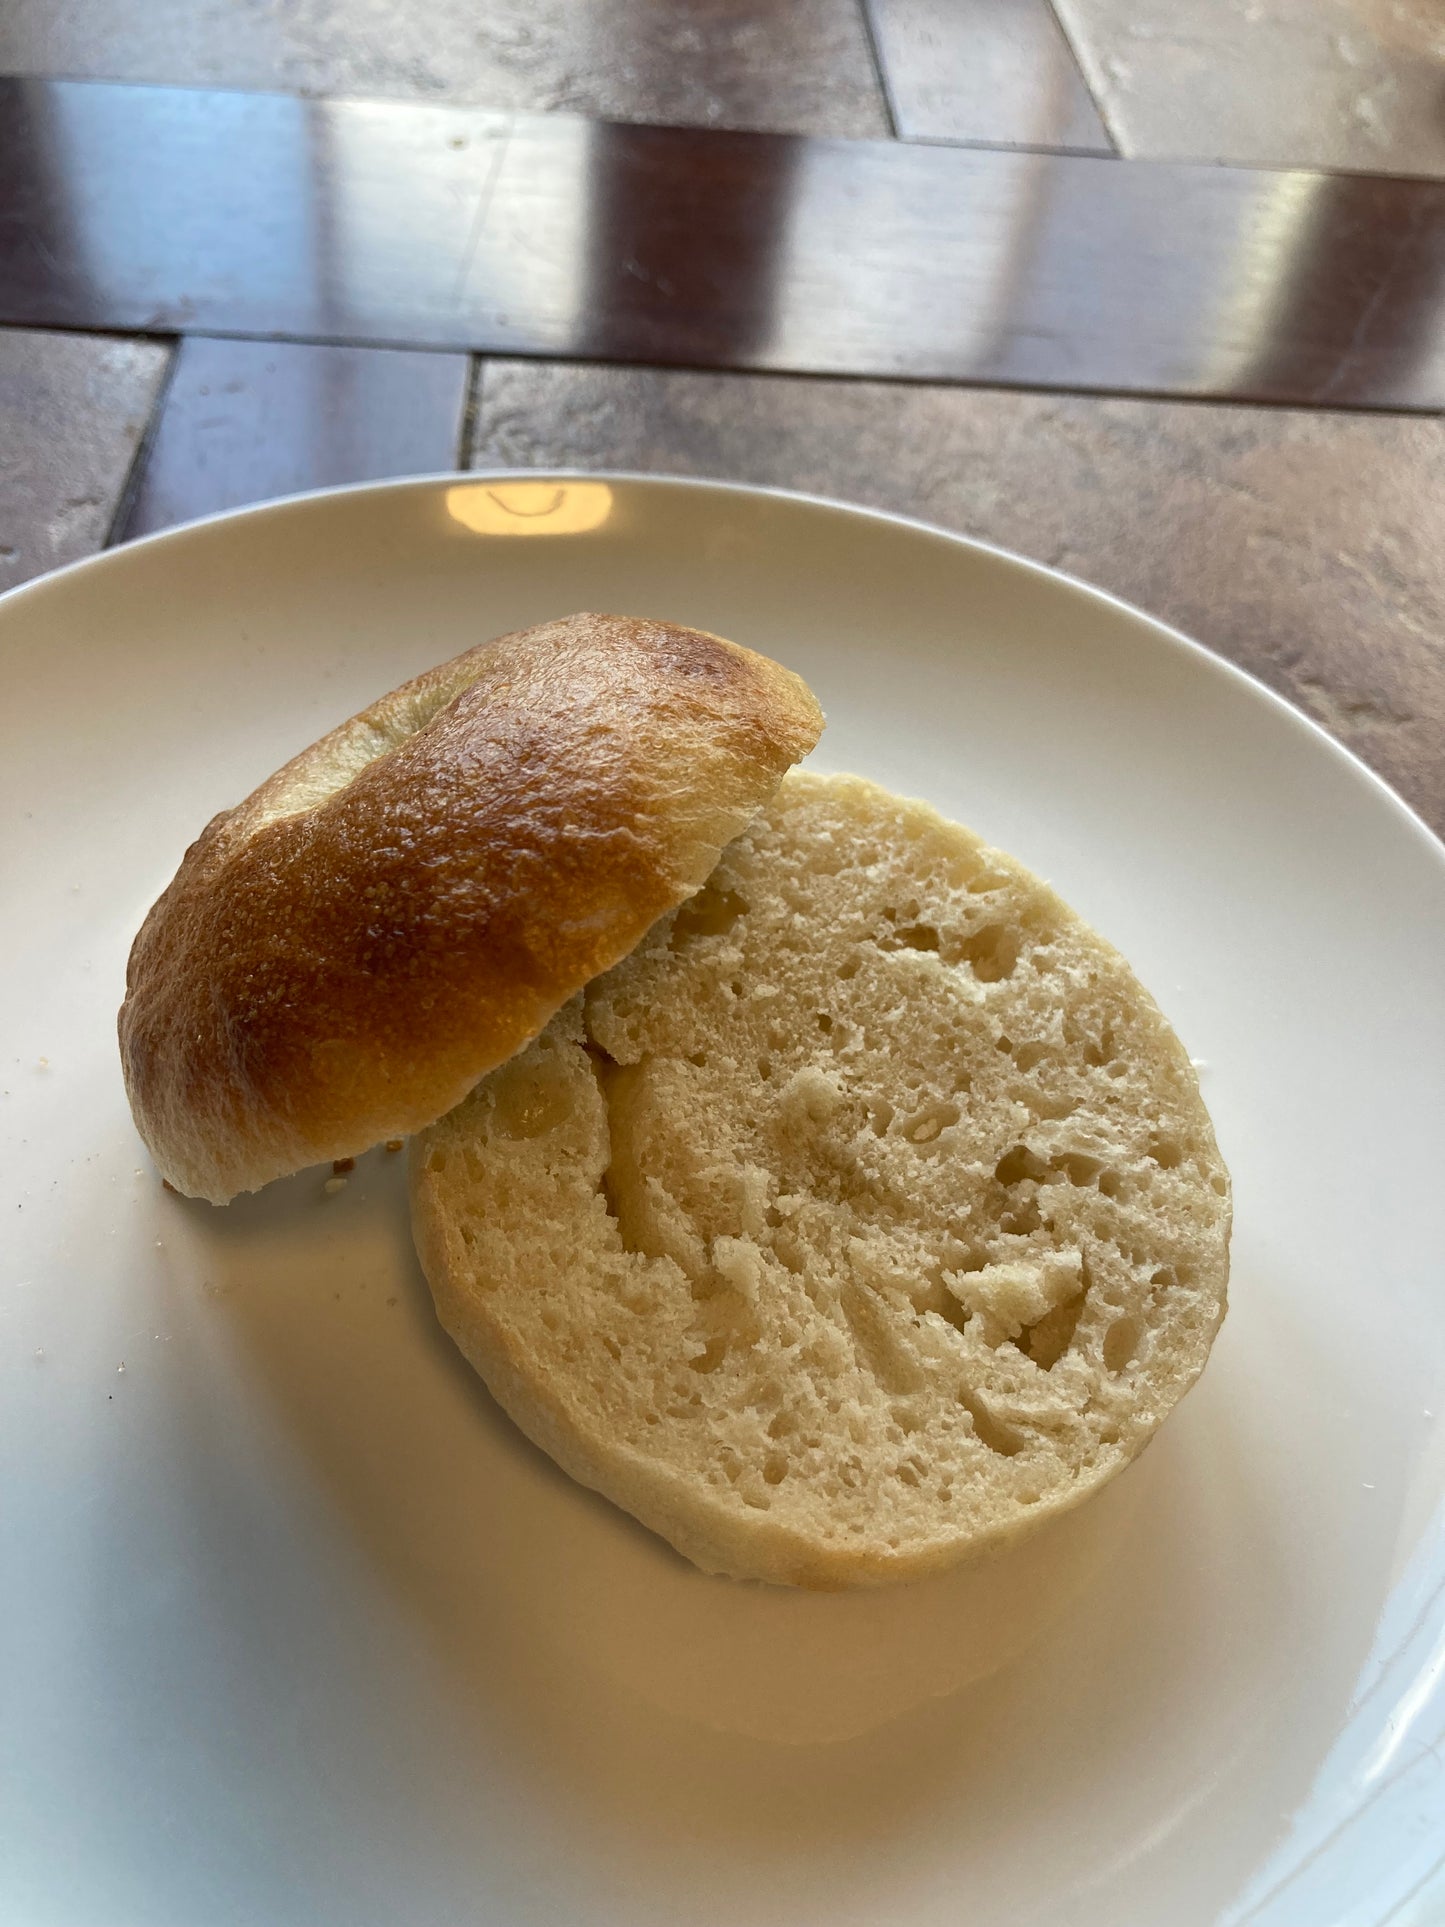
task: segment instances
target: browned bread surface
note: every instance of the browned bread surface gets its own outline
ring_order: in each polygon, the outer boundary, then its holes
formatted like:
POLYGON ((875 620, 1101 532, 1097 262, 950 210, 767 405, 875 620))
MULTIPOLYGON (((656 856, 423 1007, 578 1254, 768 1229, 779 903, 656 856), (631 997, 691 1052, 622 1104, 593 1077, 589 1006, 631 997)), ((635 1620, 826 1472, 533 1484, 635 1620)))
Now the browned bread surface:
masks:
POLYGON ((803 681, 764 657, 711 635, 665 623, 585 613, 489 642, 405 684, 314 744, 203 831, 134 940, 118 1027, 126 1083, 136 1122, 163 1175, 181 1191, 220 1202, 314 1161, 357 1154, 382 1139, 410 1134, 457 1103, 478 1077, 520 1049, 581 986, 629 952, 652 923, 704 883, 718 856, 820 734, 822 715, 803 681))
POLYGON ((516 1422, 576 1477, 628 1509, 708 1571, 828 1588, 920 1576, 1009 1539, 1086 1497, 1139 1452, 1203 1367, 1225 1308, 1230 1185, 1188 1055, 1121 957, 1024 867, 929 810, 858 780, 794 773, 723 857, 707 886, 413 1145, 413 1229, 443 1322, 516 1422))

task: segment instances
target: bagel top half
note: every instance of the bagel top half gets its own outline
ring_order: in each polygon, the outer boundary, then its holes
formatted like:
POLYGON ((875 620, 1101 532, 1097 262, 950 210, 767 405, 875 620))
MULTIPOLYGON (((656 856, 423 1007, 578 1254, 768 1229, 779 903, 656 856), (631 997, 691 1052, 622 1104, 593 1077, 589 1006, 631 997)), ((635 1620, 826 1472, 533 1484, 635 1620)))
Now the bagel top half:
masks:
POLYGON ((406 1136, 451 1109, 483 1074, 522 1048, 578 989, 626 955, 656 920, 702 886, 720 855, 819 736, 823 716, 804 682, 772 661, 715 636, 665 623, 586 613, 491 641, 403 685, 314 744, 203 831, 142 926, 131 951, 118 1037, 134 1119, 162 1174, 177 1190, 219 1203, 313 1162, 358 1154, 382 1139, 406 1136))

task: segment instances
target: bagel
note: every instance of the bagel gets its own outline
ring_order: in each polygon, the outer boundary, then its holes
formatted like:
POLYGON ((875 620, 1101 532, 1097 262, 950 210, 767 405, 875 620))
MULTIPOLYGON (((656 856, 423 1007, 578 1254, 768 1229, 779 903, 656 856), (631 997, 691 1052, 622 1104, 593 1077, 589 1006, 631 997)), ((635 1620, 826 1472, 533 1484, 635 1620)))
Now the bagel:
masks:
POLYGON ((413 1233, 444 1325, 516 1422, 578 1480, 606 1494, 710 1572, 827 1588, 915 1578, 1007 1541, 1086 1497, 1137 1455, 1204 1366, 1225 1308, 1230 1220, 1229 1181, 1187 1053, 1121 957, 1023 866, 927 809, 858 780, 793 773, 723 857, 703 893, 656 926, 631 955, 573 999, 531 1045, 412 1142, 413 1233))
POLYGON ((452 1108, 482 1075, 524 1046, 575 992, 630 951, 653 922, 703 885, 718 856, 821 733, 822 715, 804 682, 769 660, 715 636, 661 622, 585 613, 491 641, 403 685, 307 749, 202 832, 144 922, 131 950, 118 1032, 126 1086, 136 1123, 163 1177, 179 1191, 220 1203, 310 1163, 355 1155, 384 1139, 406 1136, 452 1108))

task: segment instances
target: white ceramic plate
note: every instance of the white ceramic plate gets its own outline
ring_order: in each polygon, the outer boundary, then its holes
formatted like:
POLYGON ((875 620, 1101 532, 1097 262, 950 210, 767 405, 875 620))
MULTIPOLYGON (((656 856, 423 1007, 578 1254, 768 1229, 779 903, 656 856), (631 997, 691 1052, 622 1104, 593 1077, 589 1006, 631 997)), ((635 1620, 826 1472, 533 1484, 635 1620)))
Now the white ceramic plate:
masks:
POLYGON ((319 496, 199 525, 68 570, 0 604, 5 861, 3 1222, 4 1806, 0 1916, 19 1927, 443 1927, 443 1923, 933 1923, 1391 1927, 1445 1919, 1445 1291, 1445 850, 1358 764, 1260 687, 1123 605, 1011 557, 900 521, 753 490, 611 478, 535 483, 459 477, 319 496), (336 1196, 314 1171, 222 1212, 163 1193, 128 1123, 112 1035, 129 937, 198 828, 316 734, 398 680, 495 632, 588 605, 681 619, 774 653, 810 678, 831 718, 818 760, 927 797, 1035 866, 1129 956, 1195 1052, 1238 1194, 1232 1310, 1208 1373, 1145 1458, 1097 1501, 1010 1559, 918 1588, 818 1598, 706 1580, 523 1443, 440 1335, 409 1247, 398 1158, 373 1153, 336 1196))

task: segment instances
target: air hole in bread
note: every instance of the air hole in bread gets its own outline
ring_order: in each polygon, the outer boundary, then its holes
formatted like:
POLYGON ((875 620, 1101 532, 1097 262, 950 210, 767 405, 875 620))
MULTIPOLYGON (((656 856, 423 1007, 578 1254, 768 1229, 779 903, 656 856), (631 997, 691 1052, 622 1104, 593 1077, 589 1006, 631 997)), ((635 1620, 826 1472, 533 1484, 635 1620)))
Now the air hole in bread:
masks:
POLYGON ((1162 1169, 1168 1170, 1176 1168, 1182 1163, 1184 1155, 1181 1145, 1175 1140, 1165 1137, 1156 1137, 1151 1144, 1150 1154, 1156 1164, 1162 1169))
POLYGON ((1124 1188, 1124 1180, 1121 1174, 1111 1168, 1106 1168, 1100 1172, 1097 1187, 1101 1194, 1111 1199, 1116 1199, 1121 1195, 1124 1188))
POLYGON ((1110 1063, 1114 1055, 1114 1037, 1112 1027, 1105 1023, 1100 1039, 1085 1039, 1082 1048, 1082 1056, 1085 1063, 1093 1068, 1102 1068, 1110 1063))
POLYGON ((706 1375, 715 1372, 724 1362, 729 1348, 727 1339, 720 1335, 714 1335, 707 1340, 701 1353, 689 1360, 690 1367, 695 1372, 706 1375))
POLYGON ((1076 1104, 1065 1094, 1049 1094, 1030 1086, 1024 1093, 1024 1100, 1034 1118, 1040 1122, 1059 1121, 1074 1114, 1076 1104))
POLYGON ((1011 977, 1016 969, 1021 950, 1021 936, 1003 924, 989 924, 984 926, 966 939, 961 947, 961 958, 970 965, 976 980, 988 983, 1003 981, 1011 977))
POLYGON ((843 981, 849 981, 856 976, 861 966, 861 960, 856 954, 845 959, 838 969, 837 974, 839 979, 843 981))
POLYGON ((893 1107, 887 1100, 880 1097, 872 1101, 869 1108, 869 1122, 874 1135, 880 1138, 886 1136, 895 1115, 893 1107))
POLYGON ((1087 1293, 1086 1288, 1030 1326, 1025 1326, 1016 1341, 1019 1349, 1043 1370, 1051 1370, 1071 1345, 1085 1302, 1087 1293))
POLYGON ((979 1398, 966 1388, 961 1388, 958 1394, 958 1402, 968 1413, 972 1421, 974 1433, 986 1448, 1002 1457, 1013 1457, 1023 1448, 1024 1440, 1015 1429, 991 1414, 979 1398))
POLYGON ((787 1477, 789 1468, 787 1458, 782 1453, 772 1453, 764 1460, 763 1477, 766 1483, 771 1486, 780 1485, 787 1477))
POLYGON ((1009 880, 1005 875, 987 867, 978 871, 967 881, 966 888, 970 894, 979 895, 988 894, 1005 887, 1009 880))
POLYGON ((1064 1153, 1051 1160, 1051 1170, 1065 1177, 1070 1184, 1079 1187, 1088 1186, 1096 1180, 1105 1167, 1102 1160, 1080 1153, 1064 1153))
POLYGON ((773 1065, 770 1059, 764 1057, 758 1059, 757 1068, 759 1078, 766 1083, 773 1075, 773 1065))
POLYGON ((816 1018, 818 1028, 825 1036, 833 1031, 833 1020, 830 1014, 823 1012, 818 1012, 816 1018))
POLYGON ((1017 1047, 1015 1054, 1015 1063, 1020 1071, 1030 1072, 1049 1056, 1048 1046, 1037 1042, 1028 1042, 1017 1047))
POLYGON ((901 1125, 901 1133, 909 1142, 920 1145, 935 1141, 944 1130, 958 1123, 961 1113, 958 1104, 950 1102, 935 1102, 927 1105, 904 1120, 901 1125))
POLYGON ((995 1040, 995 1049, 999 1052, 1006 1055, 1011 1054, 1014 1049, 1013 1040, 1005 1033, 1001 1032, 995 1040))
POLYGON ((1001 1158, 995 1168, 995 1178, 1006 1187, 1012 1187, 1026 1181, 1045 1182, 1051 1175, 1051 1166, 1027 1146, 1021 1143, 1016 1145, 1001 1158))
POLYGON ((1021 1199, 1012 1209, 1000 1218, 1000 1227, 1006 1233, 1016 1236, 1026 1236, 1039 1229, 1044 1222, 1036 1199, 1030 1196, 1021 1199))
POLYGON ((1128 1316, 1117 1319, 1109 1328, 1104 1339, 1103 1356, 1106 1369, 1113 1375, 1123 1371, 1135 1356, 1140 1338, 1140 1331, 1136 1320, 1128 1316))
POLYGON ((955 1295, 942 1285, 940 1279, 940 1286, 930 1301, 929 1310, 960 1333, 964 1333, 972 1315, 971 1311, 955 1295))
POLYGON ((681 905, 675 915, 669 942, 671 950, 679 950, 691 939, 726 935, 748 908, 746 900, 735 890, 709 882, 681 905))
POLYGON ((913 923, 894 930, 891 939, 885 939, 882 948, 907 948, 921 952, 937 952, 940 947, 939 931, 932 926, 921 923, 913 923))

